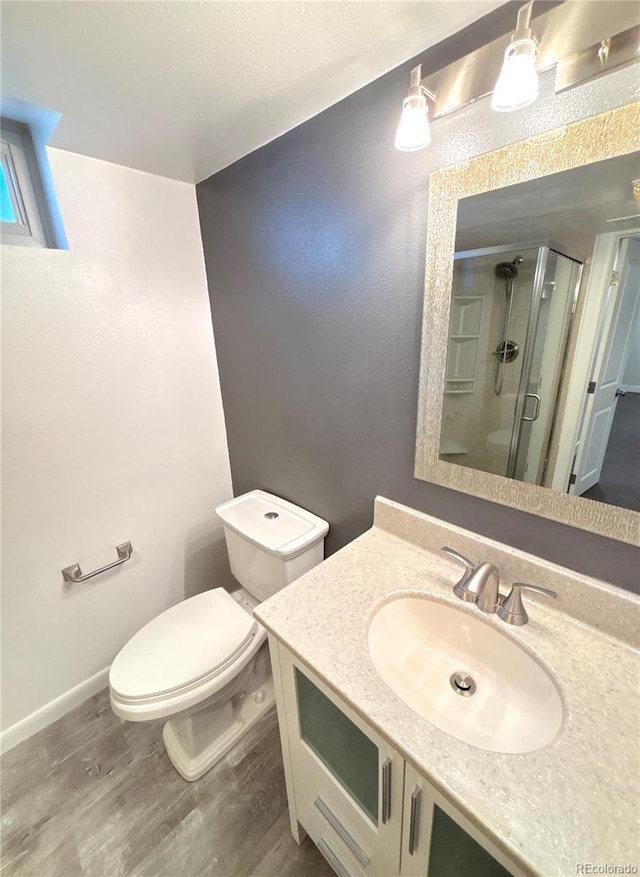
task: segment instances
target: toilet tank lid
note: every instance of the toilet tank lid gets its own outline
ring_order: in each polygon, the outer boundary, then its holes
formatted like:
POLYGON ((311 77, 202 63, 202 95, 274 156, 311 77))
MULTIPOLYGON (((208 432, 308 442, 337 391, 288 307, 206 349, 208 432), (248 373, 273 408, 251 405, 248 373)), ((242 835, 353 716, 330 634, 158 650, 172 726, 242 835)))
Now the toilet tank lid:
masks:
POLYGON ((321 539, 327 534, 329 527, 327 522, 313 514, 285 500, 260 490, 255 490, 233 499, 218 506, 215 511, 223 521, 225 525, 238 534, 264 549, 285 558, 293 557, 321 539))

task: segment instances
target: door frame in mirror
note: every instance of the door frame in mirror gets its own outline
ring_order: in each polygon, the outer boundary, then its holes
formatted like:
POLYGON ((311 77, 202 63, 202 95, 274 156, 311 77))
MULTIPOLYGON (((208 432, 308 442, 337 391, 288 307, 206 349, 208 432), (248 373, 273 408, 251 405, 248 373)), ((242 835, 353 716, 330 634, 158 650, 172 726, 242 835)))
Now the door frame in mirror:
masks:
POLYGON ((640 102, 635 102, 476 157, 464 163, 444 168, 430 174, 424 299, 415 463, 414 477, 634 545, 640 545, 640 513, 443 461, 439 456, 440 439, 458 201, 464 198, 634 152, 638 149, 637 132, 640 128, 640 102))

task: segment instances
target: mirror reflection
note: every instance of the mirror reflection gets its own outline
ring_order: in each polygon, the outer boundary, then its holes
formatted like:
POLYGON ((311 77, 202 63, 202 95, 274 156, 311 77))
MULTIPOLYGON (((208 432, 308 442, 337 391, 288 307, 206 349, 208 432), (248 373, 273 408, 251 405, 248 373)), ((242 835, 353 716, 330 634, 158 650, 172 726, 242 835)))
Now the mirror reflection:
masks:
POLYGON ((443 461, 640 511, 640 205, 637 199, 640 173, 640 154, 636 153, 459 200, 439 455, 443 461))

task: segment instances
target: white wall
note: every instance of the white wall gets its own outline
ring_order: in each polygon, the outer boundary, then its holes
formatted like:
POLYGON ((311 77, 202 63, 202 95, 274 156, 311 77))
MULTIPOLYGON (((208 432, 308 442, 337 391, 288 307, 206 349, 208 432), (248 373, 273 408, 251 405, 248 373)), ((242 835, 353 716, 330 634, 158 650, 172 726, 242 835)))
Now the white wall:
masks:
POLYGON ((3 586, 2 591, 3 729, 30 717, 2 737, 6 747, 26 734, 105 683, 104 669, 135 630, 166 607, 194 593, 230 581, 221 528, 214 515, 215 505, 231 496, 229 464, 194 186, 58 150, 50 150, 50 159, 71 250, 65 251, 2 247, 3 343, 3 586), (63 585, 60 569, 78 561, 84 570, 116 559, 115 544, 132 540, 134 557, 121 568, 78 585, 63 585))

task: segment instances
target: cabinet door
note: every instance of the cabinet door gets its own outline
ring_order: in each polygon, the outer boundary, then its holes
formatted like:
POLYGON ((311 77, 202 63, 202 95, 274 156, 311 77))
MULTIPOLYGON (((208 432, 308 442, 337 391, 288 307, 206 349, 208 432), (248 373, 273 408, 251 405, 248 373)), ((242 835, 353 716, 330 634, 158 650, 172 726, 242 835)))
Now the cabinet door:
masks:
POLYGON ((405 799, 402 844, 402 877, 524 877, 524 872, 464 817, 430 786, 410 764, 405 765, 405 799))
POLYGON ((302 663, 295 659, 280 645, 278 650, 291 771, 292 788, 296 818, 336 869, 340 871, 329 855, 338 859, 345 875, 368 875, 386 877, 399 874, 404 761, 383 739, 379 737, 302 663))

